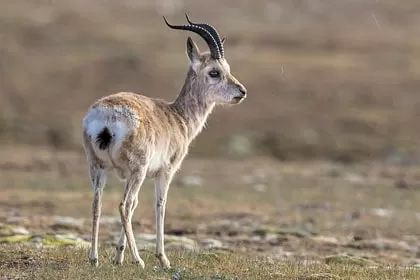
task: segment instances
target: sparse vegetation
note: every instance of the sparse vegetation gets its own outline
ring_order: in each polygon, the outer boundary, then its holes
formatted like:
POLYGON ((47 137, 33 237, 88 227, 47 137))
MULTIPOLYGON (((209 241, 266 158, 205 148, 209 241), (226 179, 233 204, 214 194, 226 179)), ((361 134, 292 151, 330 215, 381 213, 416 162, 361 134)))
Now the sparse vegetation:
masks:
MULTIPOLYGON (((387 267, 383 266, 364 266, 359 263, 340 263, 332 264, 320 263, 308 264, 284 262, 266 258, 239 254, 207 252, 193 253, 172 253, 168 255, 174 260, 175 268, 163 270, 159 268, 152 252, 141 252, 147 265, 144 271, 134 264, 125 264, 119 267, 106 262, 96 269, 84 261, 86 252, 80 249, 64 248, 37 249, 19 246, 0 246, 0 268, 5 279, 69 279, 73 280, 84 279, 98 279, 102 280, 117 279, 150 279, 207 280, 266 279, 296 279, 315 280, 356 279, 364 280, 375 279, 418 279, 420 275, 420 270, 412 268, 387 267)), ((112 252, 108 250, 101 250, 101 258, 105 260, 109 259, 112 252)))
MULTIPOLYGON (((251 160, 189 159, 176 177, 169 196, 166 227, 168 250, 174 263, 173 269, 165 271, 153 268, 159 264, 153 255, 154 218, 153 213, 153 186, 147 181, 139 198, 139 206, 134 215, 134 233, 147 265, 145 272, 129 264, 129 255, 121 268, 110 265, 115 239, 120 232, 118 206, 121 195, 121 184, 112 175, 105 189, 100 241, 101 265, 97 271, 88 265, 86 244, 89 240, 91 192, 86 173, 83 154, 19 148, 19 150, 8 149, 0 150, 0 170, 2 195, 0 199, 0 223, 17 226, 15 237, 0 239, 0 271, 12 279, 102 279, 116 279, 126 275, 130 279, 169 279, 173 275, 178 275, 180 279, 262 279, 394 279, 414 279, 419 278, 417 246, 420 234, 418 219, 420 208, 417 181, 420 171, 417 167, 385 165, 375 163, 344 165, 321 162, 280 162, 263 158, 251 160), (61 247, 47 248, 23 247, 22 242, 32 244, 79 244, 85 246, 80 249, 61 247), (403 171, 408 188, 399 188, 395 181, 403 171)), ((0 235, 11 236, 10 229, 6 226, 0 235)))

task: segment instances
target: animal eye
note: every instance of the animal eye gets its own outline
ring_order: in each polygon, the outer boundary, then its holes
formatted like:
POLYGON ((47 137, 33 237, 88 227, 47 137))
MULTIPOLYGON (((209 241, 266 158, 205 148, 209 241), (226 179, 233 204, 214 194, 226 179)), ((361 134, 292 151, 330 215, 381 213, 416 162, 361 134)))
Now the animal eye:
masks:
POLYGON ((209 76, 213 78, 218 78, 220 76, 220 72, 216 70, 212 70, 209 72, 209 76))

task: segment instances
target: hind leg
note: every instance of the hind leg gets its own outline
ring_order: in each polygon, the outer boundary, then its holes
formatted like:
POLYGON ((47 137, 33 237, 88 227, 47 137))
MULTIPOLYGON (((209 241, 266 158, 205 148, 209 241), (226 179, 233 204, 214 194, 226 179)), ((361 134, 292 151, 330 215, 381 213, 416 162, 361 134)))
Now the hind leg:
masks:
MULTIPOLYGON (((144 269, 144 262, 141 258, 138 252, 133 231, 132 226, 132 215, 137 205, 137 197, 142 184, 145 178, 147 169, 144 167, 137 167, 137 169, 130 171, 130 175, 127 180, 125 189, 123 197, 121 202, 119 208, 123 229, 127 240, 126 241, 130 250, 133 260, 133 262, 138 264, 144 269)), ((120 239, 124 242, 124 237, 120 239)))
POLYGON ((94 154, 90 139, 86 133, 84 133, 83 138, 84 142, 83 143, 89 169, 89 175, 94 193, 92 203, 92 219, 91 242, 91 246, 88 257, 91 264, 98 267, 98 243, 99 221, 101 213, 102 199, 103 189, 106 183, 106 174, 104 166, 101 163, 94 155, 94 154))
POLYGON ((94 189, 94 192, 92 204, 92 222, 91 243, 91 247, 89 253, 89 260, 92 265, 97 266, 98 264, 98 242, 99 222, 101 213, 103 188, 106 182, 106 176, 104 168, 102 166, 95 164, 91 164, 90 167, 89 172, 93 189, 94 189))
MULTIPOLYGON (((122 264, 124 259, 124 253, 127 243, 126 235, 123 226, 121 226, 121 230, 119 239, 116 246, 116 253, 114 261, 115 264, 122 264)), ((138 202, 138 198, 136 196, 134 202, 134 203, 131 209, 130 217, 129 217, 131 221, 135 209, 137 206, 138 202)))

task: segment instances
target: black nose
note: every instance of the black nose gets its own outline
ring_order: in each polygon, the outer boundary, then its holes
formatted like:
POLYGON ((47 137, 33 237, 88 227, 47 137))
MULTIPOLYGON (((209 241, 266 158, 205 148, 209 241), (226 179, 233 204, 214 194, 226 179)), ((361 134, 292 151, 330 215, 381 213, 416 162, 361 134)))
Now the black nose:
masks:
POLYGON ((242 93, 243 97, 245 97, 247 93, 247 92, 246 88, 242 85, 237 85, 238 88, 241 93, 242 93))

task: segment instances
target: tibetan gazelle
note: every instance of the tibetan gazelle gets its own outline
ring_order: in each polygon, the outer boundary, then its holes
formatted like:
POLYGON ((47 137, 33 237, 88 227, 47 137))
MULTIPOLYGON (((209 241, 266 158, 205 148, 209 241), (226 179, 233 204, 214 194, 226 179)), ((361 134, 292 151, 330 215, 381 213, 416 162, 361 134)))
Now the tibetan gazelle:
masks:
POLYGON ((189 66, 184 85, 173 103, 147 97, 136 93, 122 92, 103 97, 92 104, 83 120, 83 138, 93 192, 92 219, 92 235, 89 259, 93 265, 98 265, 98 236, 103 190, 106 180, 106 171, 114 169, 119 177, 125 181, 125 188, 119 208, 122 227, 116 250, 114 262, 119 265, 123 262, 125 249, 127 244, 131 253, 133 262, 144 268, 144 263, 138 252, 132 228, 132 215, 138 203, 138 193, 145 178, 155 178, 155 201, 154 205, 156 220, 156 256, 163 267, 167 268, 171 266, 164 249, 164 219, 168 190, 172 179, 187 154, 190 143, 200 132, 205 124, 206 120, 216 104, 239 104, 246 96, 246 88, 231 74, 230 67, 224 55, 224 41, 210 24, 192 23, 186 14, 188 25, 170 25, 164 16, 165 24, 172 29, 191 31, 201 36, 206 42, 210 51, 201 53, 191 38, 187 39, 186 50, 189 66))

